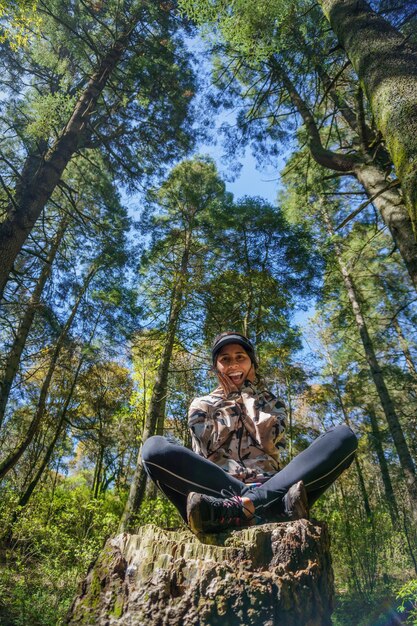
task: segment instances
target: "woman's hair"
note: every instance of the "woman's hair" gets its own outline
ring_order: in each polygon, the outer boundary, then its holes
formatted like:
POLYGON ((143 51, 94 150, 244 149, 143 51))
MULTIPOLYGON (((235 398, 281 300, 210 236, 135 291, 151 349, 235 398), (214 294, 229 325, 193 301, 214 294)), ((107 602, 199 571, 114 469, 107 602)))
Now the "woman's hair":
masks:
POLYGON ((212 345, 212 362, 215 366, 217 359, 217 357, 220 351, 225 345, 232 344, 240 344, 245 350, 253 363, 255 370, 258 366, 254 346, 248 338, 239 332, 231 331, 225 331, 216 336, 212 345))

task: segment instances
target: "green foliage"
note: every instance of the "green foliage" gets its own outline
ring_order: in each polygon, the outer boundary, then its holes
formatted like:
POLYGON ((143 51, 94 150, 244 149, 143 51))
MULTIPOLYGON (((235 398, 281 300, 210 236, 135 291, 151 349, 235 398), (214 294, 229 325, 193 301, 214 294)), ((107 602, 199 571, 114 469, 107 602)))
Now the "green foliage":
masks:
POLYGON ((208 3, 203 0, 179 0, 180 9, 186 13, 188 17, 203 27, 215 29, 217 34, 233 46, 234 50, 244 55, 245 59, 257 62, 268 59, 270 55, 277 52, 277 44, 286 40, 298 17, 311 7, 311 2, 307 0, 297 1, 275 0, 271 1, 263 0, 249 3, 244 0, 235 0, 229 3, 219 0, 208 3))
POLYGON ((415 625, 417 622, 417 579, 412 579, 400 588, 397 595, 397 599, 401 601, 401 603, 398 609, 400 613, 406 613, 406 623, 415 625))
POLYGON ((73 110, 76 100, 76 96, 58 92, 44 95, 36 95, 28 105, 27 116, 33 120, 27 127, 27 131, 28 137, 35 139, 41 139, 56 134, 56 130, 60 129, 68 120, 73 110))
POLYGON ((0 592, 2 599, 0 606, 0 619, 3 618, 15 626, 26 626, 30 624, 34 626, 62 626, 64 617, 73 599, 76 589, 74 582, 80 574, 78 567, 68 567, 64 569, 54 563, 48 563, 46 558, 42 563, 34 567, 18 560, 9 568, 0 569, 0 592))
POLYGON ((14 51, 20 48, 27 47, 31 36, 35 34, 39 35, 42 22, 41 16, 37 13, 38 0, 0 0, 0 43, 7 42, 14 51))
POLYGON ((334 611, 332 615, 332 622, 333 626, 385 626, 391 623, 398 623, 397 604, 394 591, 395 581, 390 580, 387 584, 381 584, 375 591, 371 599, 366 602, 354 592, 343 590, 336 594, 334 611))
MULTIPOLYGON (((167 323, 176 294, 182 293, 166 393, 165 421, 157 427, 187 444, 186 414, 191 398, 216 383, 207 376, 207 348, 214 334, 230 326, 255 338, 265 375, 284 395, 291 412, 288 424, 289 456, 305 448, 320 431, 345 419, 360 433, 359 459, 366 484, 363 494, 355 467, 314 507, 313 516, 329 521, 338 595, 334 622, 341 626, 379 624, 398 598, 412 623, 416 618, 416 581, 406 582, 414 567, 404 531, 391 523, 366 406, 374 403, 383 454, 398 502, 403 501, 404 488, 398 461, 367 373, 364 356, 333 252, 335 242, 358 284, 358 292, 407 438, 416 457, 416 382, 392 321, 399 319, 411 359, 416 359, 416 318, 403 268, 371 205, 361 212, 359 220, 329 237, 323 224, 323 204, 335 224, 341 224, 363 198, 358 183, 328 177, 329 172, 310 158, 308 126, 281 80, 287 72, 316 124, 324 146, 348 154, 362 154, 363 146, 322 84, 317 70, 328 70, 332 83, 355 114, 356 88, 350 67, 343 69, 343 51, 334 49, 333 33, 323 31, 320 11, 311 1, 181 0, 178 5, 197 23, 204 23, 218 53, 214 73, 218 89, 211 103, 237 109, 236 134, 228 133, 227 150, 234 162, 242 146, 249 144, 260 157, 284 153, 283 139, 290 136, 303 147, 288 158, 278 207, 255 197, 234 202, 211 159, 199 156, 177 163, 193 142, 191 102, 197 85, 183 39, 182 22, 170 3, 121 3, 48 0, 38 4, 25 0, 0 3, 2 74, 2 154, 0 198, 3 216, 29 154, 35 169, 65 128, 80 94, 116 36, 130 22, 131 40, 91 114, 76 150, 17 263, 0 328, 2 366, 45 263, 46 254, 64 218, 68 225, 49 279, 36 306, 36 315, 21 359, 0 438, 2 456, 23 439, 30 423, 53 348, 92 259, 99 269, 84 298, 53 377, 42 422, 30 447, 0 488, 0 528, 3 532, 0 573, 0 620, 19 625, 58 626, 76 592, 76 585, 108 536, 116 532, 127 493, 166 336, 167 323), (301 335, 292 316, 313 294, 318 299, 312 334, 320 346, 309 355, 300 351, 301 335), (148 189, 141 210, 142 224, 131 237, 125 190, 136 190, 140 184, 148 189), (61 416, 64 424, 28 506, 20 508, 19 500, 41 464, 61 416), (174 161, 178 165, 162 180, 163 167, 174 161), (368 495, 372 516, 367 518, 363 496, 368 495), (42 39, 36 34, 42 15, 42 39)), ((149 493, 136 517, 136 524, 154 523, 173 528, 184 523, 168 499, 149 493)), ((378 159, 378 137, 369 158, 378 159)))
POLYGON ((60 478, 55 490, 47 489, 37 492, 29 506, 17 512, 17 517, 11 526, 10 512, 13 508, 14 497, 12 493, 2 492, 1 516, 7 526, 2 526, 3 530, 9 529, 8 537, 3 538, 3 557, 0 569, 0 616, 18 626, 57 626, 62 624, 67 610, 76 593, 77 586, 92 560, 96 557, 108 536, 115 533, 121 512, 122 504, 117 496, 111 493, 107 494, 106 498, 92 499, 89 486, 80 474, 67 478, 60 478))
MULTIPOLYGON (((335 612, 332 619, 336 626, 367 626, 374 625, 384 626, 397 610, 396 593, 399 585, 409 577, 412 570, 412 563, 406 548, 406 540, 400 529, 393 529, 385 506, 372 503, 373 519, 367 519, 363 507, 363 503, 357 490, 353 484, 352 469, 314 506, 314 516, 327 521, 331 537, 333 566, 335 574, 336 596, 335 612)), ((412 582, 402 586, 404 603, 409 611, 414 587, 412 582)))
POLYGON ((165 496, 158 494, 156 498, 146 498, 143 503, 139 512, 135 518, 135 523, 138 527, 149 523, 153 523, 162 528, 176 528, 180 526, 184 523, 176 508, 174 506, 165 496))

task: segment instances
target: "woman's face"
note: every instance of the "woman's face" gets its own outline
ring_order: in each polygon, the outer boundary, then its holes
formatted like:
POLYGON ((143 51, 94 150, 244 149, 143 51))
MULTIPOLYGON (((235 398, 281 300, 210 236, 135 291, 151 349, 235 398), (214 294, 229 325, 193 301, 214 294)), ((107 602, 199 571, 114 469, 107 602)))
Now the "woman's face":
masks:
POLYGON ((217 357, 216 366, 217 371, 222 375, 227 377, 237 388, 241 387, 246 379, 250 380, 252 383, 255 379, 255 369, 250 358, 242 346, 238 344, 232 343, 221 348, 217 357))

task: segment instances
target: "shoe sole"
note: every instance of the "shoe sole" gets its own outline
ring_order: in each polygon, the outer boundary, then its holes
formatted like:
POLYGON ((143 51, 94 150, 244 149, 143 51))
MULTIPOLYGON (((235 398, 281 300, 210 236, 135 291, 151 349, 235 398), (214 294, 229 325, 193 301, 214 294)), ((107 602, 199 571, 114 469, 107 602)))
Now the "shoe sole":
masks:
POLYGON ((303 481, 300 481, 291 487, 288 493, 292 492, 291 493, 292 504, 291 511, 291 519, 309 519, 309 508, 307 494, 303 481))
POLYGON ((187 514, 187 522, 190 529, 194 534, 200 534, 202 531, 202 522, 200 510, 200 506, 201 494, 192 492, 188 495, 187 500, 186 512, 187 514))

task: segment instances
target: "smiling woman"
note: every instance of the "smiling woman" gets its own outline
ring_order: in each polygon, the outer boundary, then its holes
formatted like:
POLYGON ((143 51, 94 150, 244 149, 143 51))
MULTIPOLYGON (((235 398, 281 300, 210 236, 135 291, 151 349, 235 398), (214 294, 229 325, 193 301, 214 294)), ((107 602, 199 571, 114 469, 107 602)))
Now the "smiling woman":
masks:
POLYGON ((173 444, 159 436, 152 437, 145 442, 142 453, 142 461, 148 475, 174 504, 193 532, 218 532, 228 528, 239 527, 272 521, 286 521, 308 517, 310 508, 319 497, 352 462, 357 446, 357 440, 350 428, 342 424, 321 435, 305 450, 283 468, 280 462, 280 451, 285 445, 285 407, 282 401, 265 388, 257 376, 257 363, 254 346, 246 336, 229 330, 217 336, 212 345, 212 363, 220 385, 207 396, 194 399, 189 410, 189 425, 191 432, 193 450, 173 444))
POLYGON ((254 370, 253 365, 247 353, 237 344, 231 344, 221 349, 218 357, 217 370, 219 375, 227 377, 237 388, 240 388, 245 379, 254 380, 254 370))
POLYGON ((238 333, 232 333, 226 332, 217 336, 214 341, 212 353, 213 365, 220 382, 226 393, 239 390, 246 379, 253 383, 256 376, 256 360, 253 347, 248 340, 238 333))

